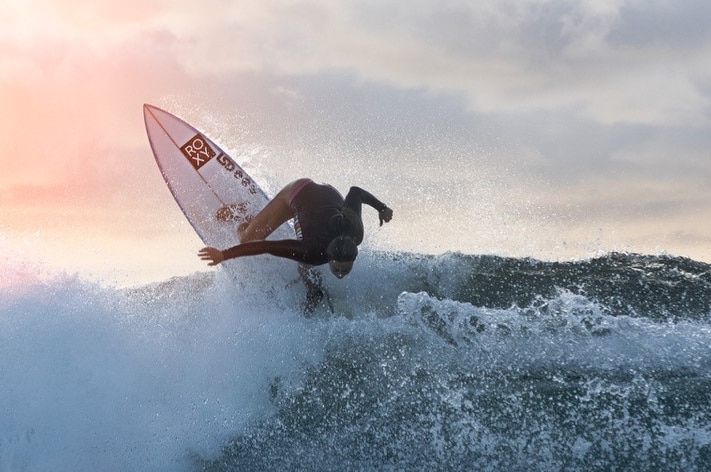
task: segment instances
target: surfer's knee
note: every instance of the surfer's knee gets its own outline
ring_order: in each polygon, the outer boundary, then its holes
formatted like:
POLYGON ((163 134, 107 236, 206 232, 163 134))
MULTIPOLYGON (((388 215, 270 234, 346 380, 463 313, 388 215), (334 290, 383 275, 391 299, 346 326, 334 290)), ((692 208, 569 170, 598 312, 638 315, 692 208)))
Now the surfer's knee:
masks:
POLYGON ((278 196, 286 206, 290 208, 293 201, 302 189, 307 185, 313 181, 309 178, 301 178, 291 182, 280 192, 278 196))

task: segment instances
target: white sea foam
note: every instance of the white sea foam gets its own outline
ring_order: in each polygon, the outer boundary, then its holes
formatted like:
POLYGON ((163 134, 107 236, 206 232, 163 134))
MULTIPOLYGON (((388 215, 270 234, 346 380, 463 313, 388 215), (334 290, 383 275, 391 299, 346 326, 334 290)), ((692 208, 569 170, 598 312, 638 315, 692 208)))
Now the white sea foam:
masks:
POLYGON ((4 291, 0 303, 0 470, 62 470, 85 471, 178 470, 190 468, 191 453, 202 458, 215 456, 223 445, 255 417, 268 413, 268 382, 275 377, 296 376, 318 351, 304 334, 307 321, 296 313, 263 311, 255 300, 239 300, 234 294, 231 280, 219 274, 215 281, 183 280, 139 291, 125 292, 100 287, 66 277, 26 286, 20 291, 4 291))

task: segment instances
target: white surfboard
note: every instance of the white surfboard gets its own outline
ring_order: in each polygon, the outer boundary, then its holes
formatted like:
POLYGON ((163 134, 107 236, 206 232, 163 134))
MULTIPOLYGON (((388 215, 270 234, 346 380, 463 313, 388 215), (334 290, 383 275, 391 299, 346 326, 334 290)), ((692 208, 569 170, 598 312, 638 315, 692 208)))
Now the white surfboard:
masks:
MULTIPOLYGON (((265 206, 268 201, 267 195, 239 165, 215 143, 198 130, 181 119, 152 105, 144 104, 144 117, 146 128, 152 150, 165 181, 186 218, 206 245, 224 249, 238 244, 236 229, 244 217, 255 214, 265 206), (217 217, 218 210, 228 205, 235 205, 240 210, 235 221, 220 221, 217 217)), ((292 285, 298 280, 297 264, 290 260, 261 255, 243 259, 256 259, 274 288, 292 285)), ((288 239, 294 237, 293 230, 285 223, 271 234, 269 239, 288 239)), ((237 259, 221 264, 236 277, 243 275, 245 262, 240 265, 237 259)))

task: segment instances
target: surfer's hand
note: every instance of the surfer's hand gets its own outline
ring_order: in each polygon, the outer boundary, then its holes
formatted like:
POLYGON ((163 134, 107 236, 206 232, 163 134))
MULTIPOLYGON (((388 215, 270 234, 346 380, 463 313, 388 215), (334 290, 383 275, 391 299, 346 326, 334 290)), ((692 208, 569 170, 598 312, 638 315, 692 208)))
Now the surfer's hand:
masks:
POLYGON ((212 247, 206 247, 201 249, 198 254, 201 260, 211 261, 207 264, 210 266, 213 266, 218 264, 225 260, 222 251, 212 247))
POLYGON ((379 214, 380 226, 382 226, 384 222, 390 222, 393 216, 393 212, 390 208, 386 207, 379 211, 379 214))

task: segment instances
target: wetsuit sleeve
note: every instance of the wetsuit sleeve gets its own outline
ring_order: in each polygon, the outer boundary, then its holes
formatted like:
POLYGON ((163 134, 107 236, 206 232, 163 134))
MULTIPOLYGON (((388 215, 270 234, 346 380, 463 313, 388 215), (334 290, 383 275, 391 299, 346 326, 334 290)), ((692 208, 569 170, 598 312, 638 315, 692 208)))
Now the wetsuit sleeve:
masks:
POLYGON ((238 245, 222 251, 223 256, 225 260, 239 257, 265 254, 269 254, 278 257, 286 258, 305 263, 312 264, 317 261, 312 261, 313 258, 308 246, 301 240, 268 240, 264 241, 254 241, 238 245))
POLYGON ((345 206, 351 209, 359 216, 361 216, 361 208, 362 204, 369 205, 379 212, 383 211, 387 206, 382 202, 368 192, 358 187, 354 186, 350 188, 350 189, 345 199, 345 206))

